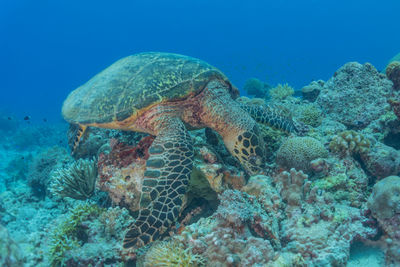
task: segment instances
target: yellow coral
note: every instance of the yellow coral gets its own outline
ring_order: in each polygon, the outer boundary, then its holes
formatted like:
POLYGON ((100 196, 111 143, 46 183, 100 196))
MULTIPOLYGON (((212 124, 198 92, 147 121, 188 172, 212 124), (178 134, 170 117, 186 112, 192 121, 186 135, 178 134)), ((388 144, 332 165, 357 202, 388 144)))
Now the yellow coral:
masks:
POLYGON ((163 242, 158 242, 153 245, 146 254, 143 265, 145 267, 192 267, 201 266, 205 264, 205 260, 201 256, 193 254, 189 249, 184 249, 183 245, 177 242, 169 241, 170 242, 162 241, 163 242))
POLYGON ((278 100, 282 100, 294 94, 294 89, 286 83, 284 84, 279 84, 275 87, 270 89, 269 91, 269 95, 270 95, 272 99, 278 100))
POLYGON ((342 156, 347 155, 362 154, 368 152, 370 147, 370 141, 361 134, 357 132, 352 130, 347 130, 349 131, 344 131, 333 137, 329 145, 330 150, 337 153, 341 154, 342 156))
POLYGON ((316 127, 320 125, 322 121, 322 111, 317 107, 313 104, 307 104, 301 106, 298 111, 299 115, 299 120, 307 125, 309 125, 313 127, 316 127))
POLYGON ((286 140, 279 149, 277 153, 277 162, 279 165, 288 169, 293 168, 297 170, 310 171, 310 162, 315 159, 327 157, 328 153, 322 143, 316 139, 309 137, 293 137, 286 140))

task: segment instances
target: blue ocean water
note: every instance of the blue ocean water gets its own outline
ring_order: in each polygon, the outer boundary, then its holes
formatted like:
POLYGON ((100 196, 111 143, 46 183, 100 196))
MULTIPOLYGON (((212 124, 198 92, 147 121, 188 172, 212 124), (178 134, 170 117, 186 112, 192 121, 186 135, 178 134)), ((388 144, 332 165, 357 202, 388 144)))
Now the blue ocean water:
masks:
POLYGON ((60 107, 67 94, 114 61, 129 54, 145 51, 162 51, 180 53, 200 58, 220 68, 240 88, 248 77, 256 77, 273 85, 286 82, 298 89, 316 79, 328 79, 337 68, 349 61, 370 62, 378 68, 383 68, 388 60, 399 51, 398 16, 400 8, 400 2, 395 0, 381 1, 366 0, 362 1, 319 1, 315 0, 305 1, 282 0, 276 1, 205 0, 141 1, 130 0, 112 1, 95 1, 1 0, 0 5, 0 70, 1 90, 0 107, 21 116, 30 115, 34 121, 45 117, 53 121, 60 119, 60 107))
MULTIPOLYGON (((179 262, 184 266, 400 266, 400 64, 395 62, 383 72, 391 58, 400 52, 400 1, 344 0, 331 1, 259 0, 190 0, 150 1, 122 0, 114 1, 0 0, 0 267, 95 266, 174 266, 179 262), (243 97, 235 102, 226 94, 215 102, 213 90, 185 99, 184 123, 189 131, 175 118, 148 130, 152 134, 91 127, 83 128, 67 124, 61 115, 61 106, 69 93, 120 58, 149 50, 182 54, 201 59, 220 69, 245 96, 244 84, 251 77, 271 85, 269 92, 262 86, 262 94, 255 99, 243 97), (308 87, 315 91, 292 96, 293 92, 317 80, 308 87)), ((131 128, 147 129, 147 116, 131 128)), ((83 118, 74 114, 75 105, 70 105, 72 120, 83 118)))

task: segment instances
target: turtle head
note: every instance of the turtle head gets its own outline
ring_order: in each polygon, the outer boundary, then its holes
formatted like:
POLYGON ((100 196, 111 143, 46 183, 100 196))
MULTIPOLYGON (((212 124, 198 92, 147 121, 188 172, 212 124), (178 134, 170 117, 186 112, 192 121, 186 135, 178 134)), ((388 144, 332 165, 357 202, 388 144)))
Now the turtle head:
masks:
POLYGON ((259 132, 258 126, 254 123, 253 127, 238 131, 233 134, 226 135, 224 138, 224 142, 227 147, 230 151, 233 156, 239 161, 244 168, 248 174, 253 175, 259 173, 263 169, 265 161, 265 149, 264 142, 259 132))

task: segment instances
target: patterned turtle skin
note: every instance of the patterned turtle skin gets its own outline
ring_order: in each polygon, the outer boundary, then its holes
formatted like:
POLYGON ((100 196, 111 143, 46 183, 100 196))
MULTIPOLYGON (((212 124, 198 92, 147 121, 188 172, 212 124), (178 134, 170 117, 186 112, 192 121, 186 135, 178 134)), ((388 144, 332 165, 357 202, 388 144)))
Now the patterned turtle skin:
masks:
POLYGON ((255 107, 247 107, 235 101, 240 92, 232 85, 224 74, 214 67, 201 60, 186 56, 168 53, 149 52, 129 56, 116 62, 95 76, 85 84, 70 93, 63 105, 62 114, 67 121, 79 126, 75 146, 79 145, 79 140, 87 127, 96 127, 136 131, 148 133, 156 137, 149 149, 149 154, 144 175, 140 199, 140 207, 137 219, 129 228, 125 236, 123 247, 127 249, 137 249, 155 240, 176 222, 182 207, 182 200, 187 188, 193 165, 193 150, 192 141, 186 127, 197 129, 208 127, 218 132, 222 137, 227 148, 250 175, 259 172, 264 164, 265 148, 257 126, 258 122, 288 131, 297 131, 292 121, 269 108, 255 107))

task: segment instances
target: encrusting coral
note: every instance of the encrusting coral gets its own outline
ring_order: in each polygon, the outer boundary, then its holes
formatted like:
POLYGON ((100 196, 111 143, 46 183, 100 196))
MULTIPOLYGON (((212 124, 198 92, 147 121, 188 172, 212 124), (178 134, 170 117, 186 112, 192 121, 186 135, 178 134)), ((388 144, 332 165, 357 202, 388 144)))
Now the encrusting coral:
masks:
POLYGON ((362 134, 352 130, 347 130, 349 131, 344 131, 340 133, 333 137, 329 145, 330 150, 337 153, 341 154, 343 156, 347 155, 364 154, 368 152, 370 148, 370 141, 362 135, 362 134))
POLYGON ((97 161, 95 160, 79 159, 66 168, 62 168, 58 169, 53 172, 52 177, 53 181, 51 185, 51 190, 53 193, 62 197, 68 197, 73 198, 79 200, 84 200, 90 198, 93 194, 95 189, 95 185, 97 176, 97 161))

